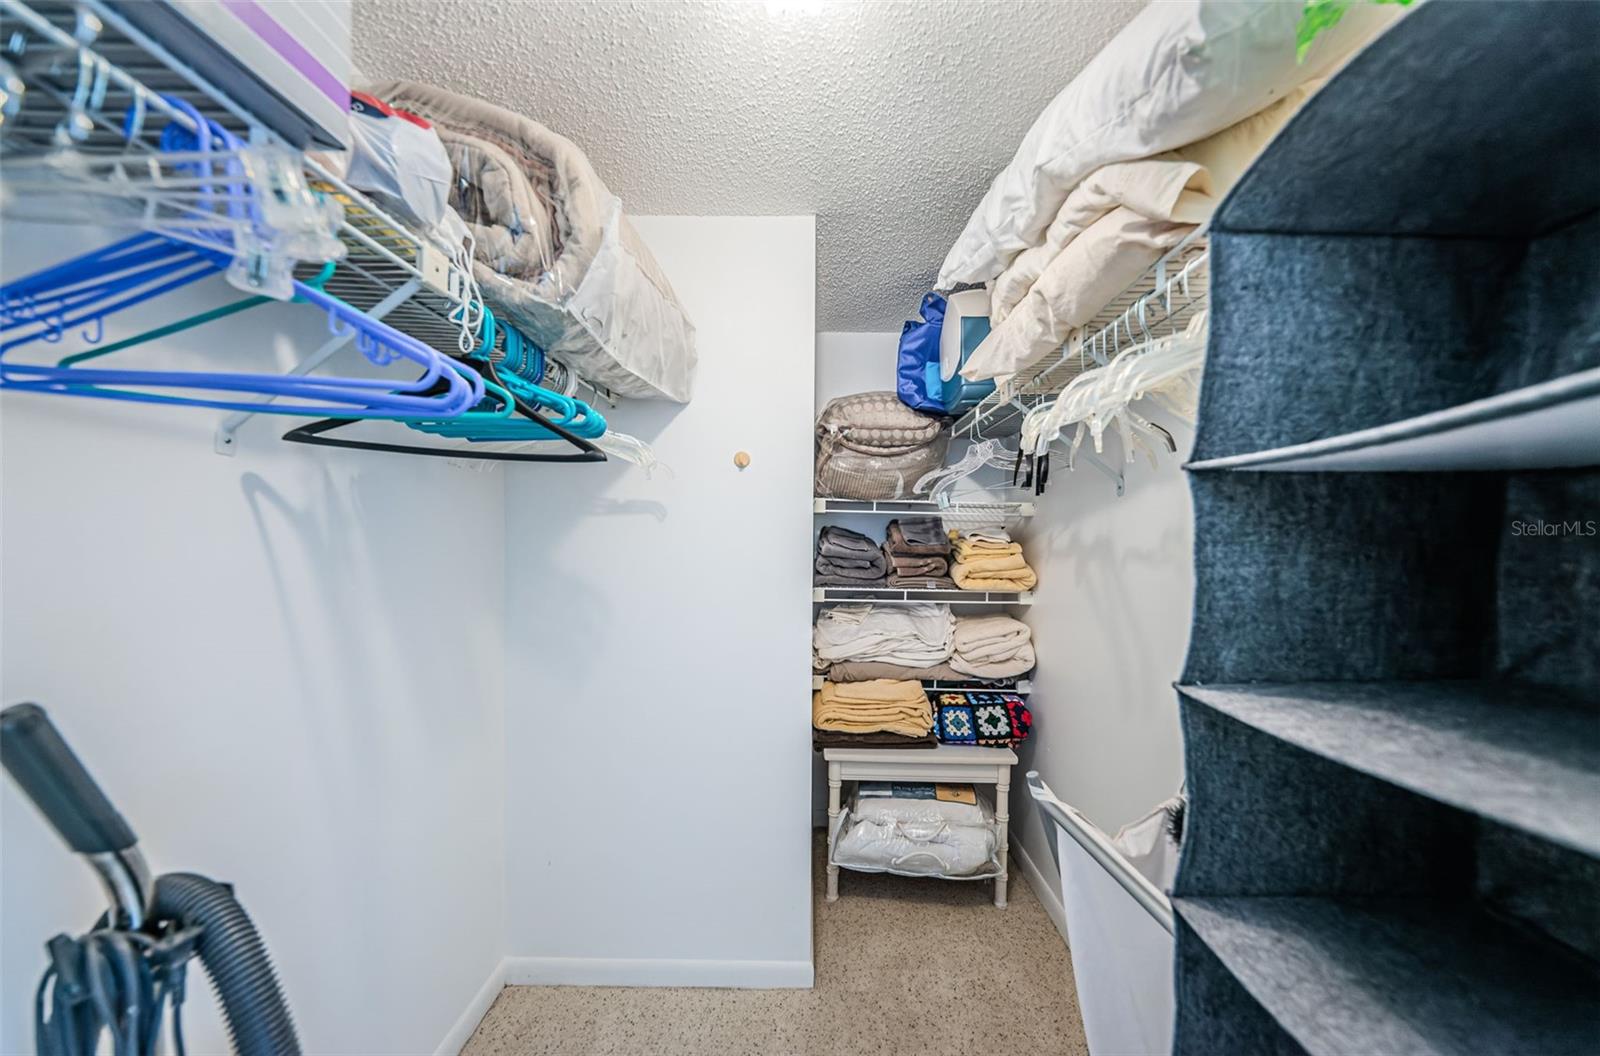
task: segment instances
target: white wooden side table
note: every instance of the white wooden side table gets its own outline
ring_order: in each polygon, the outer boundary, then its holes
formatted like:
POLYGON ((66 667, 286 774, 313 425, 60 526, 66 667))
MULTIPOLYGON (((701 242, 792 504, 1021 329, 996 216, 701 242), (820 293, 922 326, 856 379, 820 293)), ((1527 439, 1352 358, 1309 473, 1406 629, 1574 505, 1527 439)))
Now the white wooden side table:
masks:
POLYGON ((994 881, 994 905, 1004 909, 1007 899, 1008 869, 1009 788, 1011 768, 1018 762, 1011 749, 945 745, 932 749, 825 748, 823 753, 828 773, 828 853, 826 902, 835 902, 838 897, 838 868, 832 861, 837 819, 841 812, 841 790, 843 781, 874 781, 985 784, 995 785, 995 814, 1000 872, 994 881))

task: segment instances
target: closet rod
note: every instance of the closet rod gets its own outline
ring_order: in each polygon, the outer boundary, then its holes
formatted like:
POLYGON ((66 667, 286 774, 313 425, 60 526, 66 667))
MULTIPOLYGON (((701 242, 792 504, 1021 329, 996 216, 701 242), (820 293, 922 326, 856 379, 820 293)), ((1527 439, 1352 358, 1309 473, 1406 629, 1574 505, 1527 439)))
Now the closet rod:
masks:
MULTIPOLYGON (((1029 791, 1041 811, 1064 830, 1103 868, 1170 934, 1174 932, 1174 918, 1170 899, 1146 877, 1137 871, 1115 847, 1104 833, 1077 810, 1056 798, 1044 784, 1037 771, 1028 771, 1025 776, 1029 791)), ((1052 850, 1057 852, 1055 832, 1047 827, 1052 850)))

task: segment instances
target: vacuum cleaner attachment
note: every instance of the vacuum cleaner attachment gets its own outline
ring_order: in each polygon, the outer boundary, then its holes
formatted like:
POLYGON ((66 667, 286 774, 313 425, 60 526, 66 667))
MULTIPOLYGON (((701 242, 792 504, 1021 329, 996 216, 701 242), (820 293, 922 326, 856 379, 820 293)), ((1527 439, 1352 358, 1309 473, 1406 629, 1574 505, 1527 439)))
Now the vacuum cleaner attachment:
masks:
POLYGON ((0 712, 0 763, 72 850, 84 857, 102 881, 111 907, 91 931, 76 939, 61 933, 47 943, 50 962, 38 987, 35 1030, 38 1056, 95 1056, 104 1031, 110 1033, 114 1053, 154 1056, 167 1004, 171 1003, 174 1051, 183 1056, 181 1014, 187 961, 199 955, 221 1001, 234 1050, 241 1056, 298 1056, 301 1047, 264 943, 229 886, 192 874, 168 874, 153 882, 132 830, 37 704, 19 704, 0 712))

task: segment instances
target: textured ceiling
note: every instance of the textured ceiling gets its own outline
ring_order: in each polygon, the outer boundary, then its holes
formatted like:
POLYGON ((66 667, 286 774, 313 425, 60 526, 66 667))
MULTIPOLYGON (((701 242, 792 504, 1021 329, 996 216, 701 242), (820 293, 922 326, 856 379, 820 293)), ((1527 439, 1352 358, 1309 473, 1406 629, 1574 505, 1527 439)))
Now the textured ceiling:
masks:
POLYGON ((722 3, 487 0, 359 0, 356 9, 356 59, 365 77, 418 79, 480 97, 535 118, 581 145, 605 180, 634 214, 817 214, 818 326, 825 330, 887 330, 909 318, 971 211, 1041 109, 1143 3, 1005 0, 908 2, 730 0, 722 3))

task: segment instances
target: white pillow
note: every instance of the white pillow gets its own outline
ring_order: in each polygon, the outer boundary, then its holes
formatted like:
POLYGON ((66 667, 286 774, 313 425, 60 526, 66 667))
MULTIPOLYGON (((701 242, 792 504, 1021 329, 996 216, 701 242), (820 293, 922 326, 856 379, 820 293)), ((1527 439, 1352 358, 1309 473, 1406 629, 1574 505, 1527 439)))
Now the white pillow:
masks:
POLYGON ((1195 227, 1147 217, 1121 205, 1094 222, 1047 265, 1027 293, 975 351, 960 371, 964 380, 975 381, 1010 376, 1062 347, 1073 331, 1091 321, 1098 312, 1195 227))
POLYGON ((1297 84, 1324 75, 1398 17, 1403 9, 1390 5, 1353 4, 1338 25, 1319 35, 1303 63, 1296 62, 1296 31, 1303 5, 1282 0, 1153 0, 1055 98, 1030 128, 1011 163, 998 175, 943 263, 936 286, 940 289, 992 280, 1022 251, 1038 243, 1070 191, 1083 178, 1103 165, 1146 157, 1200 140, 1265 108, 1297 84))

